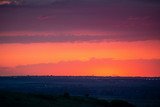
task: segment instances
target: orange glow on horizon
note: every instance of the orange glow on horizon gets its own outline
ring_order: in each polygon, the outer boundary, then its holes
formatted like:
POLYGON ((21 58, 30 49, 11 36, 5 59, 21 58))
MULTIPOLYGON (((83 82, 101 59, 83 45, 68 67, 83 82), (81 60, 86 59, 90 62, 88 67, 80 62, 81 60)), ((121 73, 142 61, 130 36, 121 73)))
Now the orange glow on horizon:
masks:
POLYGON ((2 71, 1 74, 2 75, 46 75, 65 76, 145 76, 149 77, 160 76, 159 69, 160 60, 121 60, 103 59, 90 59, 92 60, 84 61, 70 61, 55 63, 44 63, 40 64, 26 65, 9 68, 4 69, 3 73, 2 71))
POLYGON ((136 41, 134 42, 82 42, 68 43, 70 42, 64 43, 42 43, 20 44, 0 44, 0 50, 1 48, 0 57, 0 75, 64 75, 69 76, 67 75, 78 76, 82 75, 109 76, 160 76, 159 70, 160 58, 160 50, 156 50, 160 48, 160 41, 136 41))

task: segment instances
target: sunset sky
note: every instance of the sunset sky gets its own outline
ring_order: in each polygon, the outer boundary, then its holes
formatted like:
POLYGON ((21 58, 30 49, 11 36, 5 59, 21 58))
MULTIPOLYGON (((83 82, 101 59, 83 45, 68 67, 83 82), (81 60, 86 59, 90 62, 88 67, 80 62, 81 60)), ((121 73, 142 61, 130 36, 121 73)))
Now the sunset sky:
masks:
POLYGON ((160 0, 0 0, 0 76, 29 75, 52 75, 61 76, 59 75, 68 76, 139 76, 160 77, 160 0))

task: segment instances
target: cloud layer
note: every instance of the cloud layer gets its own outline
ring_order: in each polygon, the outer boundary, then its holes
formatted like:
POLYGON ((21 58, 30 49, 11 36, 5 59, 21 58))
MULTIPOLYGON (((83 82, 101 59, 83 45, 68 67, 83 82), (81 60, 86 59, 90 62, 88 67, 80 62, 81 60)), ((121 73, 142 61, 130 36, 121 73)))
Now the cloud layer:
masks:
POLYGON ((120 42, 124 41, 127 42, 138 41, 155 40, 160 40, 160 36, 155 35, 153 36, 148 35, 144 36, 132 35, 113 35, 115 36, 111 35, 59 35, 51 36, 53 35, 43 36, 36 35, 34 36, 0 36, 0 44, 11 43, 45 43, 49 42, 53 43, 60 42, 103 42, 101 41, 106 42, 111 42, 122 41, 120 42))
POLYGON ((76 4, 80 5, 78 4, 88 4, 86 5, 90 4, 92 5, 95 4, 106 4, 104 5, 109 4, 124 4, 126 3, 134 5, 134 4, 138 5, 137 4, 141 5, 142 3, 146 5, 158 4, 157 5, 160 3, 158 0, 33 0, 35 1, 31 0, 0 0, 0 3, 3 4, 12 4, 10 3, 14 4, 21 3, 21 5, 35 5, 33 6, 38 5, 58 5, 56 4, 60 5, 73 4, 75 5, 76 4))
POLYGON ((159 39, 160 31, 159 32, 160 24, 160 20, 159 22, 160 17, 159 12, 160 14, 160 2, 153 0, 33 0, 18 0, 14 1, 10 0, 2 0, 0 8, 0 43, 17 43, 22 42, 20 43, 35 42, 59 42, 90 41, 98 41, 111 39, 109 40, 114 41, 122 41, 149 40, 159 39), (23 35, 14 37, 6 36, 6 37, 2 34, 3 32, 7 33, 14 32, 32 32, 27 36, 23 35), (53 35, 45 37, 41 36, 31 36, 33 32, 53 32, 53 35), (96 35, 88 36, 87 35, 92 35, 84 32, 115 32, 117 36, 112 35, 106 33, 105 36, 98 36, 101 35, 97 33, 96 35), (66 32, 77 32, 81 35, 86 35, 87 37, 81 36, 69 36, 72 35, 77 35, 74 33, 69 33, 70 35, 66 32), (54 32, 62 33, 68 36, 59 36, 54 34, 54 32))

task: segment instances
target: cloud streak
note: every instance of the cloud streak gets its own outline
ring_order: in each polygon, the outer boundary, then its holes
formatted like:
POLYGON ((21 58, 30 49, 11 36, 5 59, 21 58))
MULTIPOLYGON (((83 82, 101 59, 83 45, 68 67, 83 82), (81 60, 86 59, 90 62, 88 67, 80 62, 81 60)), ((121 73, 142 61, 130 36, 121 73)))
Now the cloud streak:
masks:
POLYGON ((24 5, 32 5, 34 6, 39 5, 37 6, 42 5, 67 5, 65 4, 69 5, 67 4, 73 5, 77 5, 88 4, 86 5, 91 4, 91 5, 96 4, 106 4, 104 5, 109 4, 107 5, 114 4, 126 4, 126 2, 129 4, 133 4, 131 5, 136 4, 137 6, 137 4, 141 5, 141 3, 149 5, 150 3, 150 5, 153 4, 159 4, 160 2, 157 0, 33 0, 35 1, 31 0, 0 0, 0 3, 6 2, 21 3, 24 5))
POLYGON ((1 0, 0 3, 0 5, 6 5, 7 3, 7 5, 11 3, 11 1, 7 0, 1 0))
POLYGON ((124 41, 130 42, 134 41, 138 41, 155 40, 160 40, 160 36, 140 36, 128 35, 130 36, 126 35, 113 35, 115 36, 111 35, 61 35, 51 36, 53 35, 43 36, 36 35, 34 36, 0 36, 0 44, 11 43, 44 43, 49 42, 53 43, 62 42, 102 42, 103 41, 107 42, 124 41))

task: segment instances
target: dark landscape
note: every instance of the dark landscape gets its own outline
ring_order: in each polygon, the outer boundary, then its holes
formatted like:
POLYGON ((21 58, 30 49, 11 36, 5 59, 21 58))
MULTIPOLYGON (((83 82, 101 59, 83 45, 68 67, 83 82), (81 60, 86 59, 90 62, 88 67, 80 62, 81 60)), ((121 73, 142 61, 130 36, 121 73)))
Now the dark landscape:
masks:
POLYGON ((109 77, 79 76, 73 77, 75 76, 13 76, 11 77, 0 77, 0 97, 1 107, 12 106, 12 105, 16 106, 24 106, 29 107, 33 106, 46 107, 50 106, 57 107, 73 107, 77 106, 78 107, 134 107, 132 106, 141 107, 160 107, 160 78, 156 77, 119 77, 109 77))
POLYGON ((70 96, 68 93, 64 93, 63 95, 52 96, 54 95, 35 94, 15 93, 15 92, 10 93, 2 92, 4 93, 0 93, 0 95, 1 107, 76 107, 74 106, 79 107, 135 107, 134 105, 125 101, 121 100, 113 100, 109 102, 106 100, 99 99, 90 97, 74 96, 70 96))

